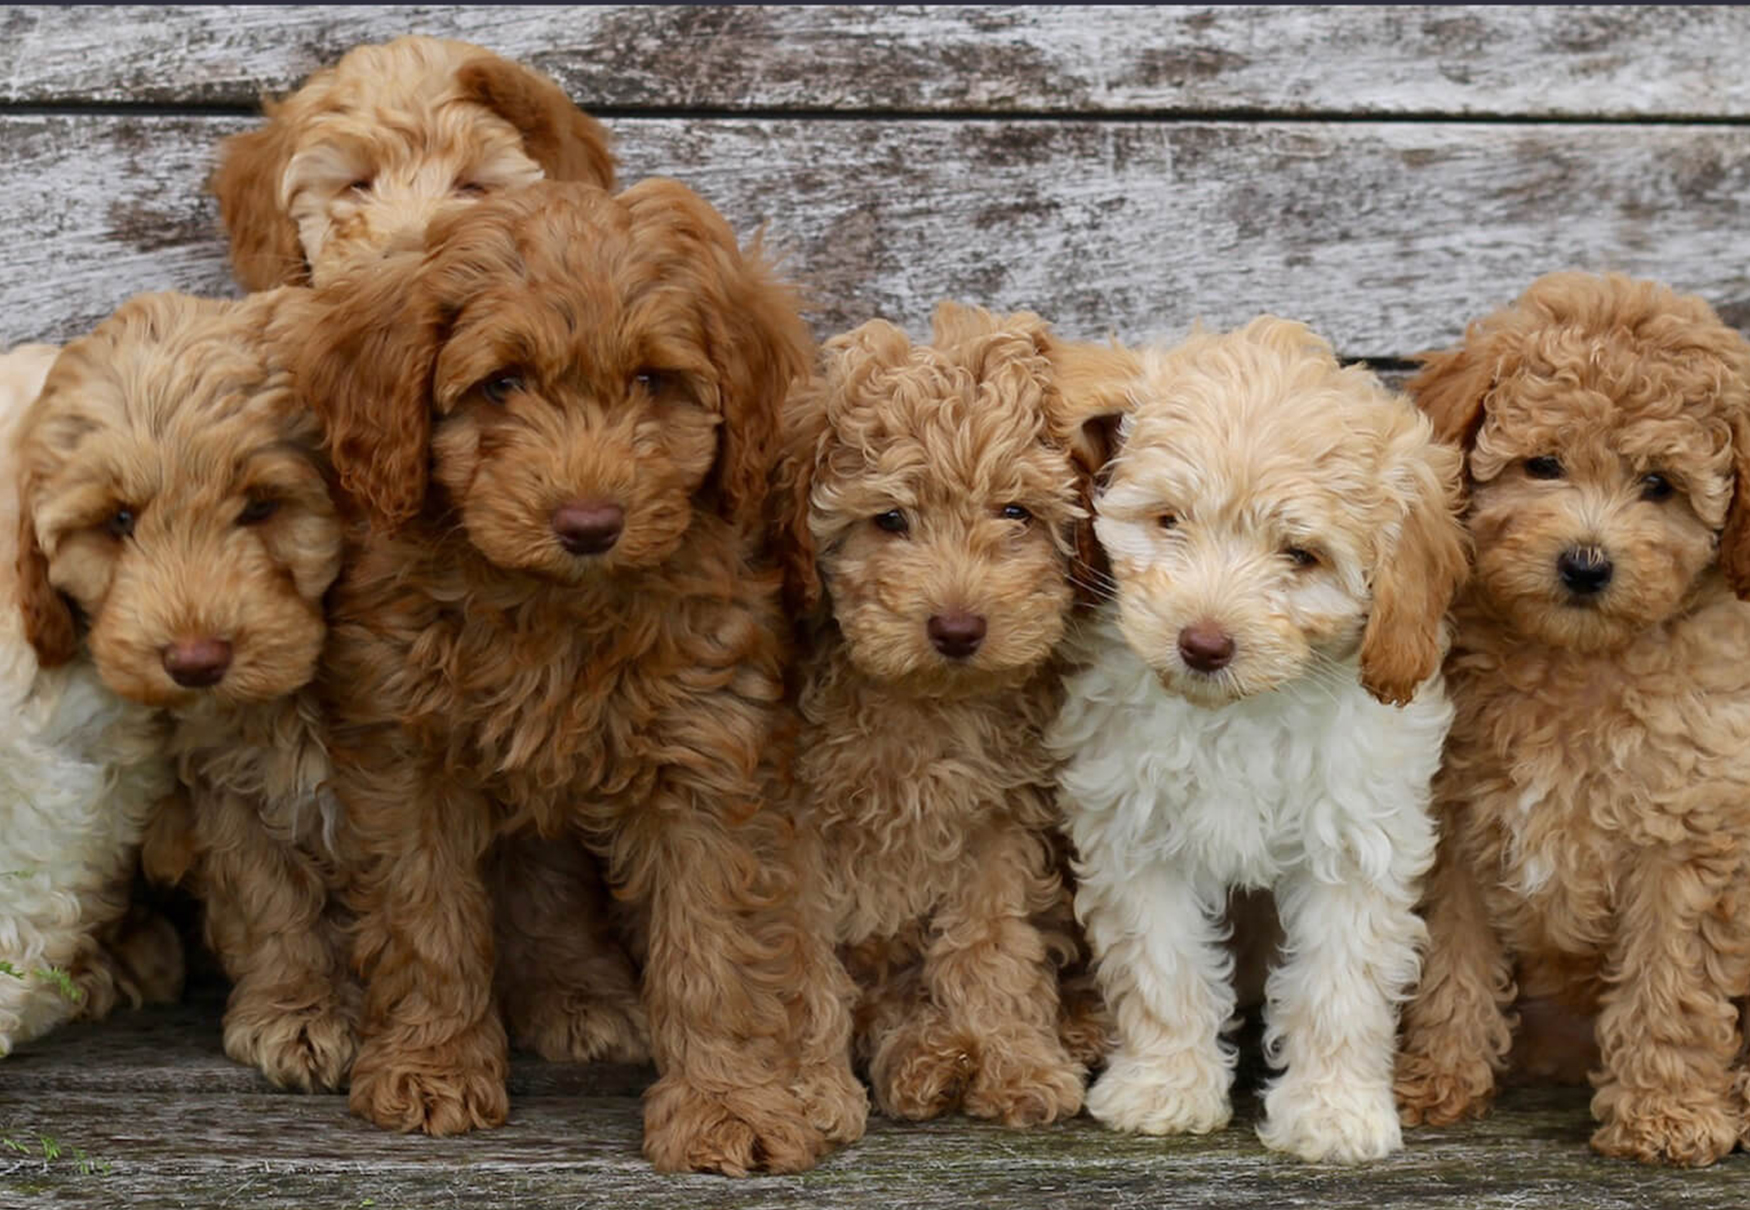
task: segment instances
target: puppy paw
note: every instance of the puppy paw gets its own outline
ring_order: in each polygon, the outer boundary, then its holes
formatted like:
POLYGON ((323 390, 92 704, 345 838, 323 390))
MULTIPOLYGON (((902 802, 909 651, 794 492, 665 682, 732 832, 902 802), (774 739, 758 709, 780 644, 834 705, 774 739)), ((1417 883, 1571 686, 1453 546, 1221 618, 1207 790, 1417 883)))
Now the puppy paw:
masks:
POLYGON ((390 1049, 381 1043, 362 1046, 354 1065, 348 1105, 353 1113, 387 1129, 443 1136, 502 1125, 508 1113, 504 1035, 490 1026, 484 1026, 450 1045, 426 1049, 390 1049))
POLYGON ((861 1138, 865 1131, 868 1108, 868 1095, 846 1062, 806 1065, 799 1073, 795 1089, 809 1121, 830 1142, 841 1144, 853 1142, 861 1138))
POLYGON ((1058 1024, 1058 1039, 1071 1061, 1088 1071, 1098 1069, 1104 1062, 1112 1046, 1111 1019, 1097 991, 1072 999, 1066 995, 1058 1024))
POLYGON ((677 1074, 663 1075, 645 1094, 644 1155, 659 1172, 716 1172, 738 1177, 760 1170, 772 1173, 795 1173, 811 1169, 829 1147, 825 1136, 807 1120, 806 1107, 791 1091, 770 1085, 707 1093, 677 1074))
POLYGON ((523 1000, 507 1007, 514 1044, 552 1062, 598 1062, 645 1063, 650 1057, 648 1026, 643 1008, 636 997, 596 994, 544 984, 523 1000))
POLYGON ((332 1005, 313 1005, 306 1008, 267 1016, 260 1013, 227 1013, 224 1026, 224 1049, 231 1060, 258 1068, 276 1087, 307 1092, 336 1090, 344 1085, 357 1048, 357 1036, 351 1016, 332 1005))
POLYGON ((1264 1097, 1265 1117, 1256 1130, 1264 1146, 1312 1162, 1353 1163, 1380 1159, 1403 1148, 1400 1122, 1391 1091, 1382 1085, 1370 1090, 1341 1078, 1318 1084, 1285 1078, 1275 1084, 1264 1097))
POLYGON ((1226 1126, 1232 1116, 1228 1092, 1229 1073, 1216 1056, 1187 1051, 1168 1056, 1133 1057, 1121 1051, 1113 1056, 1105 1073, 1087 1090, 1087 1108, 1094 1117, 1111 1128, 1125 1132, 1159 1135, 1208 1133, 1226 1126))
POLYGON ((1405 1126, 1443 1126, 1483 1116, 1488 1112, 1495 1088, 1494 1072, 1487 1062, 1437 1063, 1427 1056, 1399 1053, 1394 1088, 1401 1124, 1405 1126))
POLYGON ((974 1039, 935 1025, 918 1025, 914 1021, 886 1038, 871 1065, 871 1078, 879 1105, 887 1116, 915 1121, 933 1119, 958 1107, 979 1066, 977 1047, 974 1039))
POLYGON ((1615 1096, 1607 1119, 1591 1137, 1591 1147, 1600 1154, 1652 1164, 1692 1167, 1708 1166, 1725 1157, 1737 1145, 1743 1125, 1738 1107, 1727 1098, 1664 1093, 1615 1096))
POLYGON ((1048 1054, 1033 1062, 1019 1061, 1013 1056, 997 1057, 988 1043, 983 1051, 983 1061, 964 1097, 965 1112, 971 1116, 996 1120, 1011 1128, 1037 1126, 1073 1116, 1080 1111, 1084 1093, 1085 1071, 1055 1045, 1050 1048, 1058 1052, 1055 1056, 1048 1054))

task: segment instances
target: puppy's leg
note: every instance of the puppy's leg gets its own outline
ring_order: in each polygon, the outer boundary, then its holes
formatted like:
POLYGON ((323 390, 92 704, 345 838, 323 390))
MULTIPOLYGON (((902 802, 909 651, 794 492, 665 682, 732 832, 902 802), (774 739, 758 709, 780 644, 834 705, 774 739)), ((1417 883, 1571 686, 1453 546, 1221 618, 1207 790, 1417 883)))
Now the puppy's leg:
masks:
POLYGON ((528 832, 502 838, 495 847, 488 871, 494 899, 498 989, 512 1040, 551 1061, 645 1062, 649 1057, 648 1032, 631 961, 615 934, 610 898, 593 857, 574 836, 544 837, 528 832))
POLYGON ((1231 1117, 1229 1094, 1236 1054, 1220 1033, 1234 1011, 1231 958, 1224 947, 1221 917, 1226 889, 1179 869, 1155 865, 1133 872, 1129 863, 1085 846, 1085 875, 1077 893, 1077 909, 1086 923, 1100 985, 1115 1022, 1116 1044, 1105 1071, 1087 1092, 1087 1106, 1092 1115, 1115 1129, 1151 1134, 1204 1133, 1223 1127, 1231 1117))
POLYGON ((1380 1158, 1402 1147, 1402 1138, 1392 1088, 1397 1005, 1417 977, 1417 948, 1426 932, 1415 912, 1414 879, 1373 878, 1357 869, 1346 869, 1338 881, 1324 881, 1304 867, 1283 879, 1277 890, 1277 905, 1284 929, 1286 960, 1271 974, 1266 987, 1266 1053, 1287 1070, 1267 1087, 1259 1135, 1267 1146, 1314 1161, 1350 1162, 1380 1158))
POLYGON ((1055 899, 1059 886, 1047 867, 1040 839, 1013 825, 992 829, 971 847, 965 880, 936 912, 934 934, 923 964, 929 1005, 886 1040, 870 1068, 877 1098, 889 1115, 915 1119, 937 1116, 963 1098, 967 1113, 1016 1126, 1042 1124, 1079 1112, 1086 1072, 1067 1055, 1057 1035, 1059 1008, 1056 968, 1030 915, 1055 899))
POLYGON ((1730 910, 1731 884, 1746 874, 1729 851, 1680 859, 1661 852, 1644 858, 1630 874, 1617 910, 1617 937, 1608 956, 1598 1030, 1603 1066, 1591 1107, 1602 1124, 1590 1140, 1599 1153, 1645 1162, 1697 1166, 1714 1163, 1734 1148, 1741 1128, 1731 1069, 1741 1046, 1736 998, 1743 995, 1750 977, 1750 935, 1741 911, 1730 910))
POLYGON ((357 913, 355 963, 365 982, 361 1040, 351 1079, 350 1106, 354 1113, 386 1128, 444 1135, 501 1124, 507 1114, 507 1039, 492 991, 493 951, 491 907, 480 867, 489 843, 490 807, 487 799, 434 769, 423 769, 412 752, 396 751, 395 736, 373 728, 335 748, 337 791, 347 810, 348 845, 359 861, 352 890, 357 913))
POLYGON ((1417 989, 1404 1010, 1400 1052, 1396 1061, 1395 1090, 1403 1125, 1445 1125, 1486 1113, 1512 1042, 1512 1023, 1506 1012, 1515 995, 1510 966, 1489 917, 1471 864, 1449 815, 1421 898, 1429 935, 1417 989))
POLYGON ((308 1091, 341 1087, 356 1049, 355 1023, 345 991, 344 952, 336 948, 325 918, 328 895, 324 875, 311 858, 267 832, 253 802, 230 792, 200 794, 195 806, 197 885, 205 901, 206 936, 233 983, 224 1021, 225 1050, 234 1061, 256 1066, 277 1086, 308 1091))

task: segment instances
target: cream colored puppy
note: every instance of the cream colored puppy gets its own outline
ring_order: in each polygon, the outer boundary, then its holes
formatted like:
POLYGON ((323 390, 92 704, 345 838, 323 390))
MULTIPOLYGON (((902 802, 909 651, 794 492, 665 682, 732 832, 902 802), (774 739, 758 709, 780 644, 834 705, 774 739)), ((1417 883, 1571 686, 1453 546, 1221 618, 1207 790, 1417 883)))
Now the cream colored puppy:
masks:
POLYGON ((1236 1006, 1223 914, 1232 887, 1274 891, 1287 943, 1267 983, 1266 1049, 1283 1072, 1266 1090, 1264 1143, 1313 1161, 1377 1159, 1402 1145, 1391 1082, 1397 1005, 1415 980, 1423 927, 1413 910, 1434 843, 1428 796, 1451 713, 1439 676, 1446 606, 1465 572, 1456 454, 1434 443, 1430 424, 1362 368, 1340 368, 1328 345, 1302 325, 1266 316, 1229 335, 1196 334, 1174 350, 1143 352, 1124 415, 1095 417, 1086 427, 1090 456, 1107 460, 1095 501, 1095 533, 1111 561, 1111 597, 1081 640, 1082 663, 1047 742, 1063 762, 1062 805, 1080 856, 1078 902, 1117 1026, 1118 1048, 1087 1099, 1092 1114, 1115 1129, 1158 1134, 1212 1131, 1228 1122, 1234 1051, 1221 1035, 1236 1006))

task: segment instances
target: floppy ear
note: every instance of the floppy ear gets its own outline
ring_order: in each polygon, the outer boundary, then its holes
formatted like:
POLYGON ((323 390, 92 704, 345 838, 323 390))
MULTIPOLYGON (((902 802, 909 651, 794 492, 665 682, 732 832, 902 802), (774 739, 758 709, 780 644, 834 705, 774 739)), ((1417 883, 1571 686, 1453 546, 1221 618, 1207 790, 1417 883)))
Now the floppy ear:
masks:
POLYGON ((375 524, 394 531, 420 512, 427 490, 431 420, 430 392, 436 357, 447 335, 448 320, 429 286, 425 257, 410 252, 349 272, 302 300, 288 329, 286 355, 302 398, 321 421, 331 463, 342 492, 363 508, 375 524))
POLYGON ((1053 427, 1077 468, 1078 502, 1084 513, 1074 532, 1077 597, 1086 605, 1101 599, 1095 587, 1107 579, 1110 568, 1096 538, 1093 525, 1096 498, 1121 447, 1123 421, 1129 409, 1130 390, 1142 371, 1139 357, 1121 346, 1059 341, 1048 337, 1046 345, 1056 376, 1053 427))
POLYGON ((782 447, 769 496, 774 557, 783 575, 784 602, 788 616, 804 620, 820 606, 823 595, 817 563, 817 550, 809 523, 811 498, 828 429, 826 403, 827 381, 817 374, 794 384, 782 414, 782 447))
POLYGON ((276 117, 278 106, 265 102, 266 125, 227 138, 219 145, 219 161, 208 185, 217 198, 222 220, 229 234, 231 263, 235 278, 249 292, 261 291, 282 285, 300 285, 309 283, 309 273, 296 226, 282 205, 281 183, 293 152, 290 124, 276 117))
POLYGON ((1362 640, 1360 666, 1362 686, 1380 702, 1404 706, 1412 699, 1417 687, 1438 669, 1444 654, 1444 620, 1452 599, 1468 575, 1469 563, 1465 533, 1459 520, 1462 458, 1455 448, 1431 441, 1426 427, 1420 422, 1397 437, 1395 458, 1389 454, 1382 480, 1398 499, 1399 519, 1387 528, 1378 546, 1372 577, 1372 609, 1362 640))
POLYGON ((1424 353, 1416 357, 1423 367, 1405 387, 1418 407, 1432 421, 1436 439, 1463 450, 1470 449, 1484 416, 1484 399, 1494 384, 1494 361, 1486 352, 1487 344, 1474 334, 1454 350, 1424 353))
POLYGON ((778 279, 757 243, 743 254, 724 218, 706 202, 679 182, 651 177, 619 195, 635 222, 660 228, 673 254, 670 276, 693 284, 720 388, 721 425, 713 485, 721 514, 745 534, 765 527, 766 497, 777 458, 780 413, 793 383, 809 371, 814 342, 799 313, 796 288, 778 279))
POLYGON ((611 190, 615 183, 615 163, 609 134, 597 120, 581 111, 554 81, 521 65, 495 55, 483 55, 464 62, 458 70, 458 82, 463 92, 498 114, 521 133, 526 153, 539 164, 547 179, 590 183, 611 190))
POLYGON ((18 486, 21 494, 16 561, 19 603, 26 637, 36 652, 39 665, 45 668, 59 666, 72 660, 77 652, 78 640, 75 619, 68 601, 54 589, 49 579, 48 562, 37 539, 35 527, 29 512, 26 482, 18 486))
POLYGON ((1719 541, 1718 560, 1722 572, 1739 599, 1750 600, 1750 346, 1735 332, 1731 333, 1737 347, 1731 360, 1734 372, 1726 388, 1736 393, 1736 406, 1732 411, 1734 491, 1719 541))

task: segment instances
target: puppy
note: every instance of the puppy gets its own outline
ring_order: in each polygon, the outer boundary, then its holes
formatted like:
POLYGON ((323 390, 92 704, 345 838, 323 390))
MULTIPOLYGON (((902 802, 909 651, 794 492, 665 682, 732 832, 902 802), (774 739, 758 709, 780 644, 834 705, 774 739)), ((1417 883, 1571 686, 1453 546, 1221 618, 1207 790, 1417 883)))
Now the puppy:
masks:
POLYGON ((846 948, 864 995, 857 1046, 884 1112, 921 1120, 957 1107, 1019 1127, 1077 1113, 1086 1072, 1059 1040, 1058 964, 1074 955, 1056 952, 1034 920, 1066 899, 1053 855, 1053 770, 1039 740, 1058 703, 1056 650, 1071 611, 1074 533, 1080 517, 1076 468, 1052 424, 1056 390, 1046 325, 1029 313, 1007 317, 944 302, 935 313, 933 343, 915 346, 900 328, 875 320, 827 344, 823 370, 794 394, 786 411, 789 475, 820 575, 802 588, 802 610, 814 606, 823 583, 832 608, 816 625, 799 698, 805 722, 798 761, 801 829, 818 848, 835 941, 846 948))
POLYGON ((1316 1161, 1379 1158, 1402 1145, 1391 1085, 1397 1003, 1413 983, 1423 928, 1414 911, 1421 876, 1434 855, 1429 786, 1451 714, 1439 676, 1445 609, 1467 566, 1456 512, 1458 458, 1434 442, 1430 423, 1361 368, 1340 368, 1328 345, 1299 324, 1265 316, 1228 335, 1197 334, 1170 352, 1144 352, 1125 415, 1093 418, 1089 444, 1117 442, 1096 501, 1095 532, 1111 563, 1111 598, 1083 637, 1086 666, 1072 675, 1048 746, 1063 759, 1062 805, 1080 857, 1077 903, 1117 1025, 1117 1049, 1087 1098, 1091 1113, 1115 1129, 1157 1134, 1210 1131, 1227 1123, 1234 1052, 1221 1035, 1236 1006, 1222 917, 1230 888, 1273 890, 1285 937, 1284 956, 1266 982, 1266 1054, 1286 1071, 1266 1089, 1260 1135, 1267 1146, 1316 1161))
POLYGON ((264 102, 265 125, 224 140, 212 184, 230 240, 234 276, 248 290, 328 280, 350 259, 374 259, 396 248, 419 248, 427 221, 453 207, 542 179, 578 180, 612 188, 615 169, 608 136, 599 123, 577 109, 553 81, 477 45, 410 34, 381 45, 359 45, 281 102, 264 102))
POLYGON ((1750 606, 1750 424, 1750 346, 1701 301, 1650 282, 1566 272, 1539 278, 1515 304, 1473 324, 1460 348, 1428 355, 1411 389, 1444 438, 1465 449, 1477 574, 1456 608, 1457 635, 1447 669, 1458 710, 1438 788, 1442 847, 1426 895, 1431 944, 1420 990, 1407 1015, 1397 1088, 1407 1122, 1447 1123, 1485 1110, 1510 1043, 1513 984, 1597 1017, 1593 1148, 1607 1155, 1691 1166, 1714 1162, 1747 1136, 1740 1017, 1750 985, 1750 606))
POLYGON ((232 304, 170 294, 142 295, 60 354, 18 437, 30 541, 37 550, 35 594, 60 616, 33 632, 45 663, 59 656, 43 635, 69 632, 76 607, 94 667, 112 692, 170 720, 169 747, 187 796, 152 819, 146 872, 170 882, 185 879, 204 904, 206 936, 234 984, 223 1027, 227 1055, 260 1068, 275 1084, 303 1089, 339 1087, 353 1052, 357 993, 348 984, 339 922, 330 907, 338 818, 323 790, 329 764, 311 683, 326 634, 322 598, 340 570, 341 526, 330 500, 317 420, 298 400, 277 350, 305 292, 279 291, 232 304))
POLYGON ((141 835, 154 806, 173 786, 162 729, 150 710, 120 698, 102 685, 66 607, 45 580, 43 559, 27 511, 22 510, 16 433, 57 356, 57 349, 35 344, 0 355, 0 540, 10 548, 0 551, 0 698, 7 722, 0 740, 0 962, 0 1057, 76 1015, 101 1019, 118 1000, 166 999, 180 992, 181 954, 173 936, 160 938, 143 957, 167 973, 162 980, 134 979, 124 953, 114 957, 104 941, 120 942, 141 835))
MULTIPOLYGON (((380 1125, 445 1135, 505 1118, 505 1029, 490 1000, 493 922, 481 866, 497 836, 579 836, 604 858, 617 895, 634 911, 658 1081, 646 1095, 645 1152, 660 1170, 797 1171, 861 1131, 867 1100, 848 1067, 849 985, 828 944, 802 927, 781 760, 784 638, 764 516, 782 399, 811 352, 792 297, 706 203, 677 183, 652 179, 616 197, 589 186, 546 181, 435 220, 424 257, 401 257, 321 292, 329 311, 302 341, 301 387, 322 413, 340 482, 374 527, 361 537, 333 601, 334 636, 323 676, 334 727, 335 783, 361 850, 357 963, 367 978, 362 1040, 350 1087, 353 1110, 380 1125)), ((546 977, 587 992, 597 973, 568 959, 576 921, 554 920, 546 977)))

